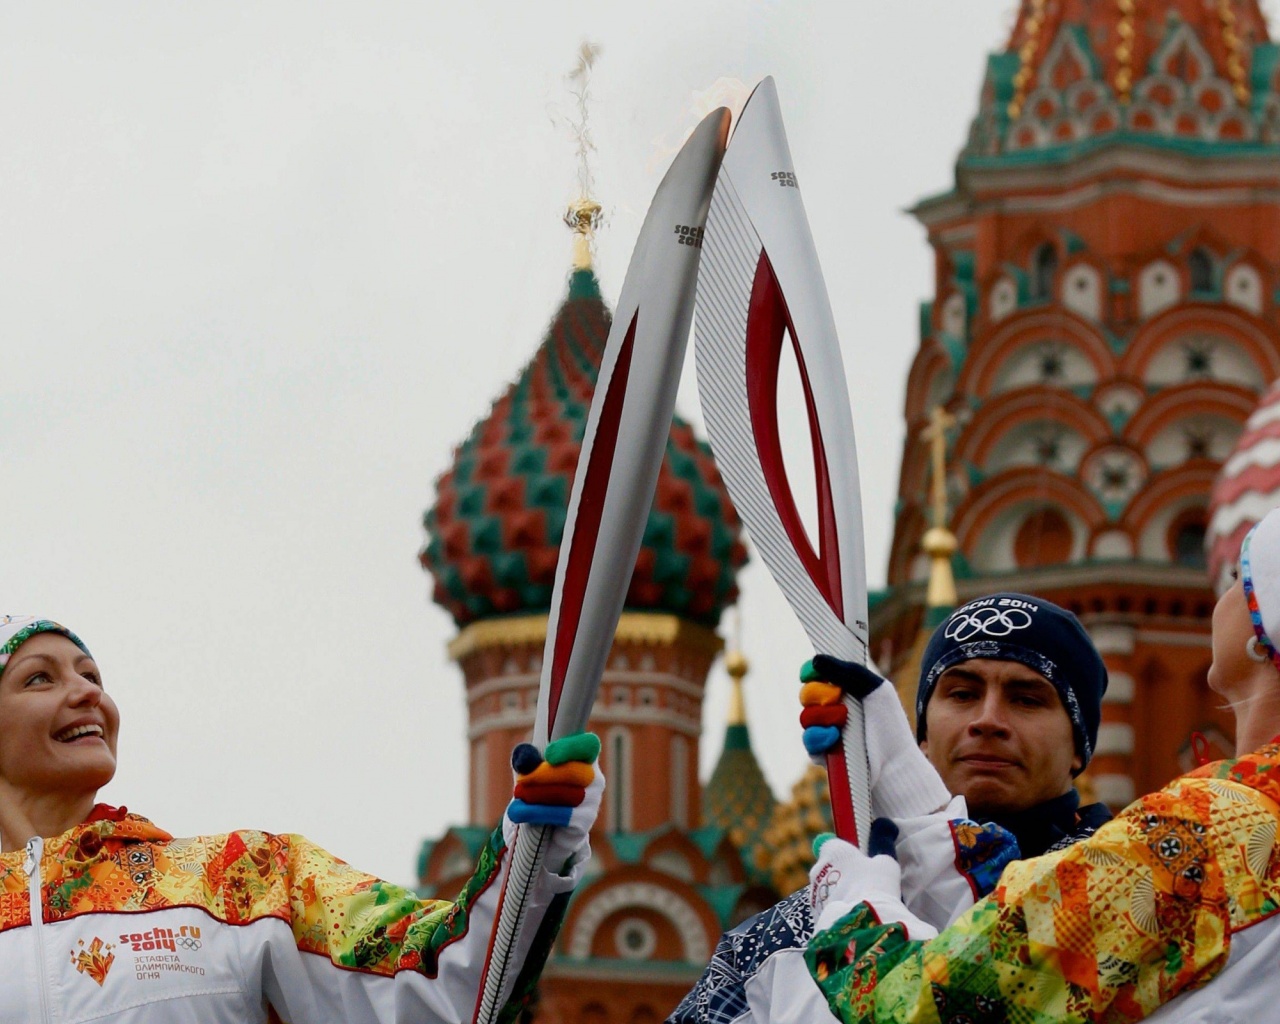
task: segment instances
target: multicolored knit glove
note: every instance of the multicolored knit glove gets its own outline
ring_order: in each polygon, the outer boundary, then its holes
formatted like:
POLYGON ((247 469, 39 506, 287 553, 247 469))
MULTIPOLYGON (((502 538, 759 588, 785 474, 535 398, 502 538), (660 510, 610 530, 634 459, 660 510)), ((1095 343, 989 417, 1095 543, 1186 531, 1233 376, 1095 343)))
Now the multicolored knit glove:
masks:
POLYGON ((951 797, 937 772, 920 750, 893 687, 866 666, 819 654, 802 667, 800 700, 804 707, 801 716, 806 750, 817 763, 841 742, 841 731, 848 717, 843 700, 847 694, 862 703, 871 789, 873 816, 900 819, 929 814, 946 806, 951 797))
POLYGON ((847 709, 843 703, 843 696, 848 693, 861 701, 885 680, 863 666, 818 654, 802 666, 800 700, 803 707, 800 720, 804 731, 802 740, 811 758, 820 765, 822 756, 837 748, 847 719, 847 709))
POLYGON ((597 765, 601 747, 600 739, 593 733, 583 732, 548 743, 544 756, 532 744, 519 744, 512 753, 512 766, 517 776, 512 800, 507 809, 507 818, 518 824, 532 824, 570 828, 587 833, 597 817, 605 781, 597 765))

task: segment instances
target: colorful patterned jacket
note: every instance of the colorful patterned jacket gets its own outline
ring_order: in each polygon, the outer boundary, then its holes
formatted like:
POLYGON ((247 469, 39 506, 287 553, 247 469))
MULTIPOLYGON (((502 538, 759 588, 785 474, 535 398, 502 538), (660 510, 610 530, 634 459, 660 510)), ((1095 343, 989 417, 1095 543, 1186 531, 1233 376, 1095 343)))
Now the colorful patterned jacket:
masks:
POLYGON ((900 925, 881 925, 865 903, 811 941, 806 958, 833 1011, 845 1022, 1076 1024, 1080 1022, 1276 1020, 1280 996, 1280 852, 1275 844, 1280 821, 1280 741, 1241 758, 1209 764, 1138 801, 1088 840, 1060 852, 1007 866, 994 892, 932 941, 908 941, 900 925))
MULTIPOLYGON (((832 1021, 804 963, 804 951, 815 927, 808 886, 724 934, 702 976, 669 1017, 666 1024, 777 1024, 794 1020, 812 1024, 832 1021)), ((914 912, 941 928, 993 888, 1003 866, 1018 853, 1008 833, 967 821, 963 798, 955 798, 945 812, 900 822, 895 852, 903 868, 903 897, 914 912)))
MULTIPOLYGON (((98 816, 54 839, 33 839, 25 851, 0 854, 0 1023, 5 1024, 76 1024, 90 1021, 120 1024, 259 1024, 458 1022, 471 1021, 498 893, 507 867, 502 831, 493 833, 457 903, 420 899, 410 892, 357 871, 300 836, 241 832, 177 840, 142 817, 121 813, 98 816)), ((575 879, 546 874, 534 893, 534 910, 552 923, 575 879)), ((526 973, 536 977, 546 953, 525 949, 526 973)))

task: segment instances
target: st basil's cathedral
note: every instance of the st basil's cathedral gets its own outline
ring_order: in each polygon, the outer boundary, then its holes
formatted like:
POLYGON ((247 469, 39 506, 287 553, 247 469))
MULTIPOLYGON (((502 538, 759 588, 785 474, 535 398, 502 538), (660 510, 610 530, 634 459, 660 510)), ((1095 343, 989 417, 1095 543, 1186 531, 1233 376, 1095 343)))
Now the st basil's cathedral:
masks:
MULTIPOLYGON (((1256 0, 1022 0, 1007 46, 989 57, 975 115, 950 188, 914 206, 935 257, 934 296, 920 307, 920 343, 906 383, 904 444, 886 589, 872 594, 872 654, 910 706, 924 638, 958 603, 998 590, 1023 590, 1073 609, 1102 653, 1110 674, 1096 756, 1081 785, 1118 807, 1193 764, 1192 734, 1212 756, 1232 752, 1232 720, 1206 686, 1211 613, 1247 527, 1280 502, 1280 384, 1280 239, 1280 53, 1256 0)), ((706 444, 676 418, 638 562, 590 725, 601 737, 608 785, 588 876, 574 897, 529 1018, 547 1024, 646 1024, 662 1020, 701 973, 720 933, 805 881, 809 841, 828 821, 824 778, 815 768, 778 802, 754 757, 740 693, 747 660, 716 633, 747 556, 740 525, 706 444), (721 653, 736 689, 715 772, 698 781, 704 683, 721 653)), ((418 873, 424 892, 453 896, 510 792, 509 750, 531 732, 556 558, 585 419, 611 318, 591 264, 589 237, 599 209, 586 201, 576 209, 576 249, 566 295, 527 365, 472 430, 437 483, 420 560, 433 579, 433 597, 459 627, 449 651, 461 670, 469 718, 470 820, 423 844, 418 873)))

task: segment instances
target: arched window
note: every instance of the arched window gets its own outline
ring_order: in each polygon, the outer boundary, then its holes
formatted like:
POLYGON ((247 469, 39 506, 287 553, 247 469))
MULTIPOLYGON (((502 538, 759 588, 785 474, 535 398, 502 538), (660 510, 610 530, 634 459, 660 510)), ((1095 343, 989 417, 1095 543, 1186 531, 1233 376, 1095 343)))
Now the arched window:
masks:
POLYGON ((610 832, 625 832, 631 830, 631 810, 630 733, 622 727, 609 730, 606 741, 606 750, 608 757, 606 768, 608 783, 606 790, 607 798, 607 827, 610 832))
POLYGON ((1212 292, 1214 288, 1214 270, 1212 258, 1206 250, 1199 247, 1192 251, 1188 259, 1191 292, 1212 292))
POLYGON ((488 770, 488 744, 486 736, 480 736, 473 742, 472 749, 471 779, 472 783, 472 824, 487 827, 490 822, 487 805, 488 770))
POLYGON ((1175 518, 1169 529, 1168 538, 1170 554, 1175 564, 1192 568, 1204 568, 1206 564, 1205 542, 1206 534, 1205 512, 1201 509, 1188 509, 1175 518))
POLYGON ((1070 560, 1073 546, 1073 535, 1071 527, 1064 515, 1053 507, 1042 507, 1029 514, 1018 529, 1014 541, 1014 556, 1019 568, 1065 564, 1070 560))
POLYGON ((670 790, 671 820, 677 826, 683 828, 689 827, 688 777, 689 751, 687 738, 675 734, 670 741, 670 790))
POLYGON ((1056 250, 1051 243, 1044 243, 1036 250, 1033 261, 1031 287, 1031 296, 1035 299, 1049 299, 1053 297, 1054 283, 1058 262, 1056 250))

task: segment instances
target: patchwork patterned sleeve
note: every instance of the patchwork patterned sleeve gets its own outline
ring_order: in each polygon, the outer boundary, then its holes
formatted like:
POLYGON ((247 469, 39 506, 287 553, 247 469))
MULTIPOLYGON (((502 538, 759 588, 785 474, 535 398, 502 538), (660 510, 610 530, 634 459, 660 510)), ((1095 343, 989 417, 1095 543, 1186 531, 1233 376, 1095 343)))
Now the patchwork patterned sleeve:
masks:
POLYGON ((1221 780, 1183 779, 1137 803, 1088 840, 1044 857, 1006 866, 995 890, 932 941, 908 941, 900 924, 882 924, 865 903, 811 941, 806 954, 809 968, 836 1016, 849 1024, 1012 1020, 1030 1024, 1138 1021, 1183 991, 1206 984, 1227 961, 1233 931, 1280 909, 1280 867, 1272 858, 1280 813, 1275 802, 1248 787, 1221 780))
POLYGON ((752 1020, 748 987, 771 958, 780 953, 798 954, 813 933, 813 921, 806 889, 802 889, 722 935, 710 962, 697 983, 667 1019, 667 1024, 747 1024, 752 1020))
MULTIPOLYGON (((288 934, 282 928, 271 935, 267 950, 257 950, 266 998, 284 1020, 359 1020, 377 1024, 400 1024, 471 1019, 507 859, 502 830, 495 830, 482 850, 475 871, 454 902, 420 898, 410 891, 359 872, 300 836, 269 837, 275 847, 276 869, 287 878, 290 916, 288 934)), ((501 1019, 514 1019, 544 963, 562 918, 575 877, 546 873, 533 892, 531 909, 544 923, 531 945, 516 952, 524 970, 501 1019)))

